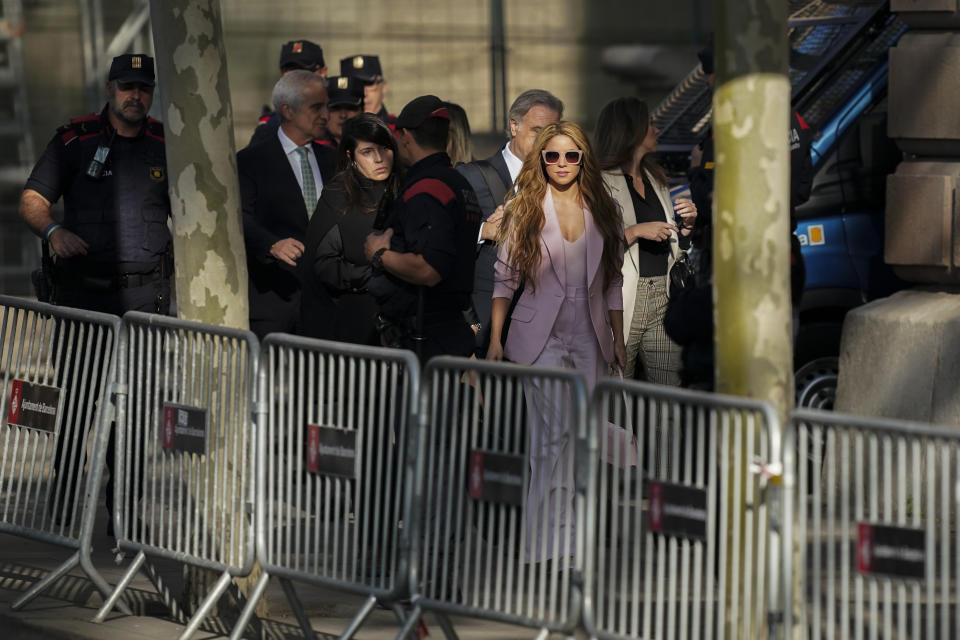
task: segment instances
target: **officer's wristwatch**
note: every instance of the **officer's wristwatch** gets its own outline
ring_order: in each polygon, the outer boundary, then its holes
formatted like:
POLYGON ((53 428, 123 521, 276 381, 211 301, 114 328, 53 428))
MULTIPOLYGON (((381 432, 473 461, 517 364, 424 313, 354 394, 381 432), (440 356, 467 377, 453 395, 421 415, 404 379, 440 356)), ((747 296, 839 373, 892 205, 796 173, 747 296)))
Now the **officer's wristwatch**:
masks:
POLYGON ((375 252, 371 258, 370 262, 376 269, 383 270, 384 268, 382 259, 382 255, 387 251, 387 248, 381 248, 375 252))

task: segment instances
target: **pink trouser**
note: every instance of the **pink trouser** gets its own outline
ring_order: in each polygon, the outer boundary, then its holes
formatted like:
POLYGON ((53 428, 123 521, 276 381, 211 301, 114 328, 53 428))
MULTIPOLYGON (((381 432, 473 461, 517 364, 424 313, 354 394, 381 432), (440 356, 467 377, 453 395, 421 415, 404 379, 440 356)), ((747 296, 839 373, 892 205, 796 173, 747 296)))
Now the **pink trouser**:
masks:
MULTIPOLYGON (((529 446, 530 481, 527 496, 525 562, 537 562, 563 555, 573 555, 575 547, 574 470, 571 431, 575 434, 570 396, 565 386, 543 379, 524 381, 524 391, 529 420, 529 446), (569 550, 566 554, 554 552, 565 548, 569 550)), ((587 289, 582 287, 568 287, 561 308, 544 349, 532 364, 538 366, 574 369, 582 373, 586 380, 588 395, 600 377, 608 371, 590 318, 587 289)))

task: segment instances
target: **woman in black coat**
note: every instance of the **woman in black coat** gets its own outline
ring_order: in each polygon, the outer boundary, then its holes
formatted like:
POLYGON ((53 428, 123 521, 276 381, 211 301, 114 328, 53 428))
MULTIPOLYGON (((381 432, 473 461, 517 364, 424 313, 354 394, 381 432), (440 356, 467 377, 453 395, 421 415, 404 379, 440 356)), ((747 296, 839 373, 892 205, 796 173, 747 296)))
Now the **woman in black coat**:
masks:
POLYGON ((307 230, 304 258, 301 262, 302 301, 301 306, 301 329, 305 335, 350 343, 379 345, 375 324, 378 306, 366 288, 372 269, 364 254, 364 240, 371 231, 381 198, 395 196, 400 184, 399 170, 394 163, 397 149, 396 140, 387 125, 375 115, 363 113, 345 123, 339 148, 338 173, 332 182, 325 186, 307 230))

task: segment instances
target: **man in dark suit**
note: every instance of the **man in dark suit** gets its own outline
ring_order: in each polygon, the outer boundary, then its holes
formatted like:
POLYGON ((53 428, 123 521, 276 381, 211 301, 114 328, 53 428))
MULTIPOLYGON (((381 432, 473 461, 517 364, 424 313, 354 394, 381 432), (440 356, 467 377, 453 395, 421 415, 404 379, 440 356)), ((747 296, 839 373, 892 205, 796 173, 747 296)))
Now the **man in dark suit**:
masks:
POLYGON ((328 96, 323 78, 306 70, 297 70, 283 76, 274 86, 272 102, 280 117, 280 125, 275 135, 240 151, 237 156, 249 280, 250 329, 260 338, 271 332, 296 332, 301 295, 296 263, 302 255, 309 217, 314 211, 325 181, 331 180, 335 170, 336 152, 332 149, 313 142, 325 133, 328 117, 328 96))
POLYGON ((502 205, 538 135, 544 126, 558 122, 563 117, 563 102, 548 91, 536 89, 524 92, 514 101, 509 111, 509 139, 500 150, 487 159, 458 165, 457 169, 468 180, 475 192, 483 214, 477 245, 477 253, 474 277, 473 305, 479 325, 477 336, 477 353, 480 358, 485 356, 489 340, 489 325, 493 287, 493 271, 497 254, 495 241, 503 214, 502 205))

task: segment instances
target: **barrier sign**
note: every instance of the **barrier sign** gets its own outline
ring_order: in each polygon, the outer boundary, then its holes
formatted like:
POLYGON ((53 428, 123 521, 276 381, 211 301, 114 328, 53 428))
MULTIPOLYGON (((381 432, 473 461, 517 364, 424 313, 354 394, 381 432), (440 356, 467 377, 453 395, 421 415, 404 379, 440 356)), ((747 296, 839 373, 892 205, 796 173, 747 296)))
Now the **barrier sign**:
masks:
POLYGON ((14 378, 11 382, 10 399, 7 420, 9 426, 22 427, 55 433, 57 426, 57 417, 60 404, 60 388, 36 384, 14 378))
POLYGON ((353 479, 359 476, 358 431, 326 426, 308 425, 307 432, 307 470, 312 473, 353 479))
POLYGON ((857 569, 860 574, 912 580, 922 580, 925 576, 926 544, 925 530, 901 527, 880 525, 860 522, 858 526, 857 561, 857 569))
POLYGON ((173 403, 163 403, 163 445, 165 449, 183 451, 203 455, 208 455, 209 417, 206 409, 173 403))
POLYGON ((707 493, 705 489, 685 485, 647 480, 649 501, 648 524, 650 530, 668 536, 705 540, 706 536, 707 504, 707 493))
POLYGON ((523 481, 526 457, 472 449, 469 454, 469 497, 473 499, 516 506, 522 506, 524 495, 523 481))

